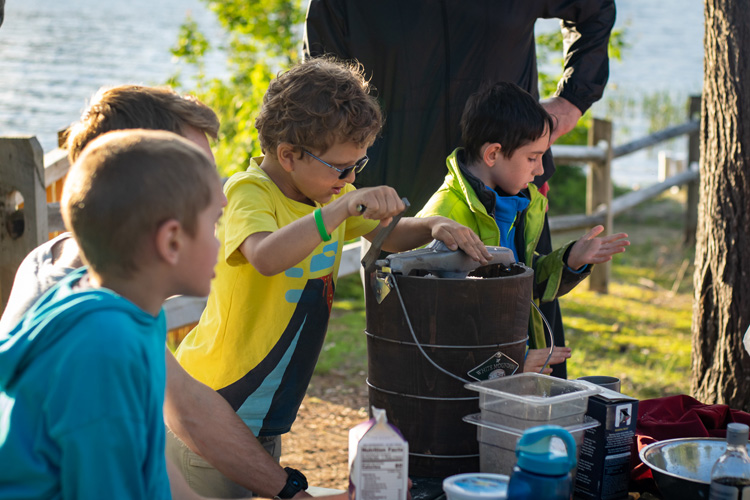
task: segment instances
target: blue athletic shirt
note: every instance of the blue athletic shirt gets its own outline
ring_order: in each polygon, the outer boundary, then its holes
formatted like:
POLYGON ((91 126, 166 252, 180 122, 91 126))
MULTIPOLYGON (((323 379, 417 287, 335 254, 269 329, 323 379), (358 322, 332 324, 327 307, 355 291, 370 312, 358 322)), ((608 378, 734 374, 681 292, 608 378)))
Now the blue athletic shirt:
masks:
POLYGON ((14 329, 0 337, 0 498, 27 499, 171 499, 164 454, 165 434, 162 411, 166 379, 165 356, 166 325, 164 311, 154 317, 108 289, 79 289, 74 286, 86 272, 84 267, 73 272, 39 299, 14 329))

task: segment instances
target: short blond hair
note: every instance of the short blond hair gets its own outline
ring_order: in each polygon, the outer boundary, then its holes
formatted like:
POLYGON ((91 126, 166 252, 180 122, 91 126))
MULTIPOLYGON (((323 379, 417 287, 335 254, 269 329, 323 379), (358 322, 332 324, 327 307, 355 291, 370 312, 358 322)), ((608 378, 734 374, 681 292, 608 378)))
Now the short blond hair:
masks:
POLYGON ((66 228, 73 233, 85 260, 94 271, 127 277, 139 268, 138 263, 149 238, 155 234, 161 224, 169 220, 178 220, 189 235, 195 236, 198 214, 210 204, 219 179, 213 163, 202 150, 191 142, 171 132, 133 129, 106 133, 91 142, 71 168, 64 186, 61 204, 61 211, 66 228))
POLYGON ((89 105, 78 123, 74 124, 67 133, 66 144, 71 162, 75 161, 88 143, 100 135, 109 131, 134 128, 170 131, 183 136, 187 126, 193 127, 216 139, 219 128, 219 119, 214 111, 195 97, 188 95, 183 96, 166 86, 154 87, 135 85, 122 85, 114 87, 103 87, 93 96, 89 105))
POLYGON ((264 96, 261 110, 255 121, 263 153, 275 156, 277 145, 285 143, 319 152, 325 152, 336 143, 352 142, 366 148, 372 145, 381 129, 383 122, 382 112, 376 99, 370 94, 371 88, 365 77, 362 65, 354 62, 344 62, 326 57, 309 59, 280 74, 270 84, 264 96))

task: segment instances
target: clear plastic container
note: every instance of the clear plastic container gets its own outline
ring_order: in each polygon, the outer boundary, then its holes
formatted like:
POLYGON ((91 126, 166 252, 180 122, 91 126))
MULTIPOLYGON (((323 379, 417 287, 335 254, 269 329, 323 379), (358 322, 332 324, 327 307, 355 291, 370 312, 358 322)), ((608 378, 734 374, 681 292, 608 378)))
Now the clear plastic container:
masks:
POLYGON ((466 384, 465 388, 479 392, 480 398, 479 403, 482 421, 490 423, 495 423, 511 428, 523 429, 534 426, 547 424, 565 426, 582 423, 587 407, 589 397, 600 392, 601 388, 592 384, 573 380, 565 380, 545 375, 533 373, 525 373, 505 377, 466 384))
MULTIPOLYGON (((467 422, 478 426, 477 437, 479 443, 480 459, 480 471, 484 472, 511 475, 516 461, 515 449, 518 441, 526 429, 539 424, 530 423, 522 428, 516 428, 485 421, 481 413, 464 416, 463 420, 467 422)), ((576 457, 579 458, 585 431, 600 426, 600 421, 584 415, 582 422, 562 427, 572 435, 576 444, 576 457)))

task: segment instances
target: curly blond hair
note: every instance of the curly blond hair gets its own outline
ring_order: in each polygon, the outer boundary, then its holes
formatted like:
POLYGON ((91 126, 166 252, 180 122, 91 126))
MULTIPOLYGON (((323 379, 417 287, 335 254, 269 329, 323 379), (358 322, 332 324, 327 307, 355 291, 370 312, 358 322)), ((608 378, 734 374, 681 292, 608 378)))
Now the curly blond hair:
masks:
POLYGON ((363 66, 356 62, 346 62, 327 57, 309 59, 280 74, 273 80, 264 96, 261 110, 255 121, 263 154, 275 156, 278 144, 285 143, 323 153, 337 143, 352 142, 365 149, 373 144, 384 123, 382 113, 376 98, 370 95, 371 87, 364 75, 363 66))

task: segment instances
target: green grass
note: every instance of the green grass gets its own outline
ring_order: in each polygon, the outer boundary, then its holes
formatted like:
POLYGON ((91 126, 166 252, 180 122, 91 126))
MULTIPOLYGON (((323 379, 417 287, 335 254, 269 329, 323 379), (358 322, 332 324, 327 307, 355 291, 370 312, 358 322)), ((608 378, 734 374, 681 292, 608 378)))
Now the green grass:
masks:
MULTIPOLYGON (((683 206, 680 197, 667 194, 615 219, 614 231, 628 233, 632 244, 625 253, 613 259, 609 293, 605 295, 591 292, 586 281, 561 299, 567 342, 573 349, 573 356, 568 363, 569 378, 587 375, 613 375, 621 378, 623 392, 642 399, 689 392, 692 307, 692 281, 694 249, 682 246, 682 228, 683 206)), ((350 275, 339 280, 327 339, 316 370, 317 375, 333 373, 345 376, 352 385, 364 384, 366 369, 365 310, 359 275, 350 275)), ((568 234, 555 235, 553 241, 558 244, 579 237, 583 230, 568 234)))
POLYGON ((364 333, 366 321, 365 305, 362 287, 359 273, 340 278, 337 285, 335 298, 325 342, 314 373, 323 374, 332 373, 344 375, 353 385, 363 383, 366 375, 367 357, 366 337, 364 333))
POLYGON ((634 209, 617 219, 614 230, 628 233, 632 244, 624 254, 615 257, 612 266, 612 281, 607 296, 590 292, 585 282, 561 300, 567 339, 574 353, 569 365, 569 377, 591 374, 609 374, 622 378, 622 391, 644 399, 680 393, 689 393, 694 247, 685 247, 682 242, 684 209, 681 196, 667 194, 634 209))

